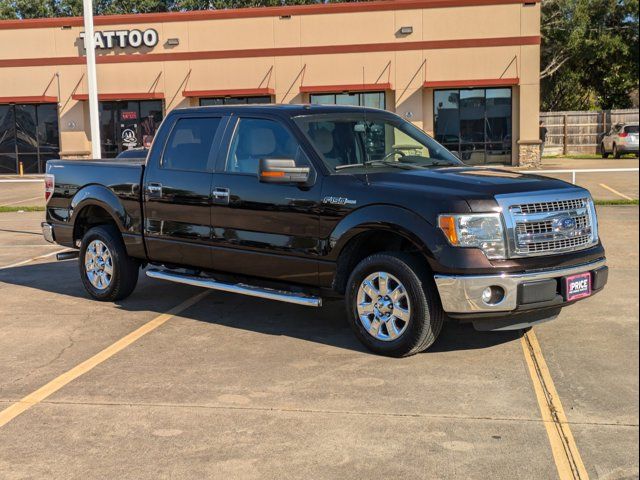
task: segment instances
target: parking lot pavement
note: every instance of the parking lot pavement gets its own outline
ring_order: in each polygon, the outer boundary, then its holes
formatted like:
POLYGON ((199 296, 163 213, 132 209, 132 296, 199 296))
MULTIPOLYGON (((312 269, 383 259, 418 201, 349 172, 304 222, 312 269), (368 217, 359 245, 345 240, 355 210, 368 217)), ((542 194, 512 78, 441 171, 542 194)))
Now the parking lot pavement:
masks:
MULTIPOLYGON (((521 345, 520 333, 480 333, 465 325, 447 324, 440 339, 429 352, 402 360, 379 357, 364 351, 347 327, 341 302, 332 302, 318 310, 216 292, 211 294, 60 388, 0 428, 0 478, 315 478, 556 478, 556 466, 521 345)), ((604 293, 564 311, 559 319, 535 328, 585 466, 592 478, 633 478, 638 476, 638 207, 601 207, 601 224, 612 267, 611 284, 604 293)), ((80 285, 75 261, 57 262, 45 258, 0 271, 0 412, 201 290, 152 280, 141 276, 138 289, 130 298, 117 304, 90 301, 80 285)), ((37 231, 41 213, 0 214, 0 246, 26 241, 28 234, 14 233, 37 231)), ((52 251, 48 246, 10 248, 0 259, 0 268, 52 251)))
POLYGON ((6 183, 1 180, 9 180, 3 176, 0 179, 0 207, 5 206, 44 206, 45 202, 43 181, 24 183, 6 183))

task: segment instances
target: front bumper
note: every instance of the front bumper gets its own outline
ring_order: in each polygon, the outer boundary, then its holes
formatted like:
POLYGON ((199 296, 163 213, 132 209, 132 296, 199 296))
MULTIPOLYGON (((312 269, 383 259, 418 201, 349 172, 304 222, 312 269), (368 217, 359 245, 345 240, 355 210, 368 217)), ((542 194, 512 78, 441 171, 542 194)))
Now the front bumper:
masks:
POLYGON ((488 275, 435 275, 435 280, 441 300, 444 311, 450 314, 474 314, 478 316, 495 313, 505 313, 530 310, 537 308, 544 308, 562 306, 565 302, 561 294, 560 278, 580 273, 592 272, 594 293, 601 290, 607 280, 607 274, 606 259, 603 258, 589 263, 558 269, 550 269, 528 273, 488 275), (494 304, 485 303, 482 298, 483 291, 489 287, 501 287, 504 291, 504 296, 501 301, 494 304))
POLYGON ((48 242, 51 243, 55 243, 55 239, 52 225, 46 222, 42 222, 41 225, 42 230, 44 239, 48 242))

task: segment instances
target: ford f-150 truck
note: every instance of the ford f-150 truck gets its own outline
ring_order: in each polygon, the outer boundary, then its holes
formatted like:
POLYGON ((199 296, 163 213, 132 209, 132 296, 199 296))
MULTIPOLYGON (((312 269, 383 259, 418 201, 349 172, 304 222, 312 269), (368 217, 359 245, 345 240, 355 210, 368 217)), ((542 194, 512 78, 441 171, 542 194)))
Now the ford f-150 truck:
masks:
POLYGON ((45 239, 77 250, 81 280, 89 295, 100 301, 121 301, 134 291, 141 267, 152 278, 315 307, 321 306, 322 299, 345 297, 348 320, 358 338, 370 349, 383 355, 406 356, 425 350, 436 340, 445 319, 471 321, 478 330, 520 329, 556 317, 562 308, 602 290, 608 279, 604 248, 599 240, 595 205, 588 191, 558 180, 497 169, 470 167, 409 122, 390 112, 358 107, 293 105, 195 107, 171 111, 163 122, 145 161, 50 161, 47 166, 45 239))

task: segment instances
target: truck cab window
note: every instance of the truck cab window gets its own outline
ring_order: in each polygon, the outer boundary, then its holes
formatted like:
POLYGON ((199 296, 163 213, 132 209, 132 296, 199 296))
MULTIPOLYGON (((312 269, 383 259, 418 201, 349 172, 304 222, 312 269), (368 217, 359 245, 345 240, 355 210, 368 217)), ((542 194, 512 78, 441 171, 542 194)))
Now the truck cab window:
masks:
POLYGON ((213 141, 220 123, 220 118, 183 118, 176 123, 167 142, 162 161, 163 168, 176 170, 199 171, 207 171, 213 163, 213 157, 216 151, 213 141))
POLYGON ((288 130, 276 121, 263 119, 241 118, 238 124, 232 140, 226 165, 226 171, 230 173, 257 174, 260 158, 282 158, 295 159, 298 152, 298 143, 288 130))

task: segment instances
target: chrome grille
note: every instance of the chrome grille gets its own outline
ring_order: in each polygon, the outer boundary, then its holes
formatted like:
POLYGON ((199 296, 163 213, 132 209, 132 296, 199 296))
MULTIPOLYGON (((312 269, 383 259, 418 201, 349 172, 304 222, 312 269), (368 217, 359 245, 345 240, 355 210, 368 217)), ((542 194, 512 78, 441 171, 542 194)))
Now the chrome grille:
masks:
POLYGON ((597 224, 595 220, 595 212, 592 202, 588 196, 584 196, 584 190, 537 192, 527 195, 501 195, 495 196, 502 208, 507 231, 509 257, 519 257, 565 253, 587 248, 597 243, 597 224))
POLYGON ((552 252, 558 250, 575 249, 582 246, 590 244, 591 240, 591 234, 563 240, 558 240, 545 242, 541 242, 528 244, 520 249, 520 253, 526 253, 530 254, 535 253, 541 253, 552 252))
POLYGON ((582 198, 580 199, 575 199, 558 201, 529 203, 520 205, 515 205, 511 208, 515 211, 519 210, 520 213, 527 214, 567 211, 585 208, 587 204, 587 199, 582 198))

